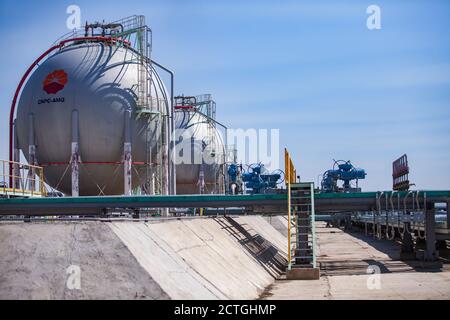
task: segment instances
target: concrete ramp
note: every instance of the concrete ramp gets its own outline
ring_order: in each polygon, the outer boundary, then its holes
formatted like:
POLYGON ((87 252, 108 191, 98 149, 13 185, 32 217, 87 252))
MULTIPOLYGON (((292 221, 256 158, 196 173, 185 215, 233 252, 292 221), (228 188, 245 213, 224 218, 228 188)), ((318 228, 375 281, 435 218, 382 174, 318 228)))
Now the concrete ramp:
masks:
POLYGON ((287 216, 281 216, 277 215, 279 216, 267 216, 263 218, 267 221, 277 230, 286 238, 287 238, 288 228, 288 220, 287 216))
POLYGON ((260 217, 238 217, 236 218, 226 218, 179 220, 153 223, 118 222, 110 224, 112 229, 130 250, 142 266, 170 297, 176 299, 255 299, 275 280, 285 266, 285 253, 281 248, 284 242, 282 236, 268 223, 260 217))

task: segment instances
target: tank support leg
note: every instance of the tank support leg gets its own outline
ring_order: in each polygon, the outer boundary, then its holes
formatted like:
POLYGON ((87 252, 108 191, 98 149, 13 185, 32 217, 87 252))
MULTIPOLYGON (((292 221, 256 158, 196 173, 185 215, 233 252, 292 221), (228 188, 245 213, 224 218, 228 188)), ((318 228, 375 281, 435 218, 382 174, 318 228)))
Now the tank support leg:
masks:
POLYGON ((124 140, 124 151, 123 149, 124 154, 123 159, 124 157, 124 195, 132 195, 132 156, 131 149, 132 151, 131 138, 131 110, 125 110, 125 122, 124 131, 125 129, 124 135, 125 139, 124 140))
POLYGON ((73 109, 72 114, 72 133, 71 156, 71 177, 72 187, 71 189, 72 193, 72 197, 78 197, 79 195, 79 143, 78 120, 78 111, 73 109))
POLYGON ((204 194, 205 192, 205 187, 204 170, 204 163, 202 158, 202 163, 200 168, 198 184, 199 184, 199 192, 200 194, 204 194))
POLYGON ((15 162, 13 165, 13 188, 16 189, 20 189, 20 170, 19 166, 20 160, 20 151, 18 141, 18 136, 17 131, 16 120, 14 120, 14 144, 13 161, 15 162))
MULTIPOLYGON (((29 154, 29 164, 32 165, 37 165, 36 152, 35 138, 34 129, 34 114, 30 112, 29 117, 29 134, 28 138, 29 154)), ((28 171, 28 178, 27 178, 29 185, 29 190, 33 192, 34 190, 35 192, 35 171, 34 167, 31 167, 28 171)))

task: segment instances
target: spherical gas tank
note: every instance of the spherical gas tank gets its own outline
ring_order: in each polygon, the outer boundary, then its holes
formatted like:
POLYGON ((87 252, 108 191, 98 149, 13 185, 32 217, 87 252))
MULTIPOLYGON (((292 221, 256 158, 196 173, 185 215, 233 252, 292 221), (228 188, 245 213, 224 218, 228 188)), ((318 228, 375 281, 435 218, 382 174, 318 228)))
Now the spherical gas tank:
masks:
MULTIPOLYGON (((131 111, 132 162, 148 163, 148 151, 155 151, 156 141, 160 124, 158 120, 137 116, 138 55, 129 48, 109 43, 95 42, 82 42, 65 47, 49 57, 32 74, 24 87, 18 104, 16 124, 19 145, 28 161, 30 160, 29 154, 30 134, 33 127, 37 164, 44 166, 45 180, 50 186, 67 194, 71 195, 71 172, 70 167, 72 135, 72 110, 78 111, 79 151, 81 162, 79 172, 79 195, 119 195, 124 193, 123 170, 123 157, 125 114, 127 110, 131 111)), ((168 99, 163 83, 153 69, 151 95, 157 99, 168 99)), ((133 188, 142 184, 142 168, 133 168, 133 188)))
POLYGON ((177 194, 200 194, 201 171, 203 171, 204 181, 204 194, 216 193, 223 193, 223 182, 224 146, 223 139, 219 131, 207 121, 207 118, 196 112, 184 110, 175 111, 175 117, 174 117, 176 132, 175 136, 176 142, 176 172, 177 194))

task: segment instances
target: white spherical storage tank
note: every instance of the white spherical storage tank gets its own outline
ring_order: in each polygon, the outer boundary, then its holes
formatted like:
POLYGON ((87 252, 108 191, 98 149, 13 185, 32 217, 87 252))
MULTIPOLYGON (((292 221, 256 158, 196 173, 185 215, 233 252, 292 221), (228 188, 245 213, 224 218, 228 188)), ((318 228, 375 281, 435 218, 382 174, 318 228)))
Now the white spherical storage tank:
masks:
POLYGON ((177 175, 176 180, 178 194, 195 194, 200 193, 211 194, 224 193, 224 174, 223 170, 225 162, 225 151, 224 140, 219 130, 203 114, 193 111, 180 110, 175 113, 176 142, 176 159, 177 163, 176 168, 177 175))
POLYGON ((138 71, 139 60, 136 52, 127 46, 114 41, 78 41, 62 47, 37 67, 24 86, 17 107, 16 130, 18 145, 30 163, 30 156, 30 145, 35 145, 35 155, 37 164, 44 166, 45 180, 50 186, 67 194, 71 195, 71 182, 70 165, 72 153, 74 109, 77 114, 77 125, 80 163, 79 176, 79 195, 118 195, 124 193, 123 157, 125 140, 130 140, 133 166, 132 179, 132 187, 136 188, 145 183, 149 164, 158 162, 157 155, 157 142, 161 135, 162 120, 167 113, 168 100, 164 85, 157 73, 146 65, 147 73, 152 78, 150 91, 153 99, 158 102, 152 108, 153 113, 146 116, 139 116, 140 109, 137 105, 138 71), (130 115, 130 137, 126 137, 126 116, 130 115), (163 116, 153 116, 158 113, 163 116))

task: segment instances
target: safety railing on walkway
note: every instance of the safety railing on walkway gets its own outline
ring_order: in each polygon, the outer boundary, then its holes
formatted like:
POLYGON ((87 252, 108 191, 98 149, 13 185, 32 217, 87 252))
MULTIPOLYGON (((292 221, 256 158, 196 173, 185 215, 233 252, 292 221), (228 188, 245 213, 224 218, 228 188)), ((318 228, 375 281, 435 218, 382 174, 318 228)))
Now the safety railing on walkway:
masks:
POLYGON ((46 190, 44 180, 43 167, 4 160, 0 160, 0 196, 4 196, 8 197, 10 196, 41 197, 46 195, 46 190), (10 167, 11 169, 12 174, 10 174, 10 167))
POLYGON ((288 151, 285 148, 285 177, 287 192, 288 224, 288 247, 287 254, 288 270, 294 268, 316 268, 316 246, 314 193, 315 195, 314 183, 310 182, 300 182, 292 160, 288 151))

